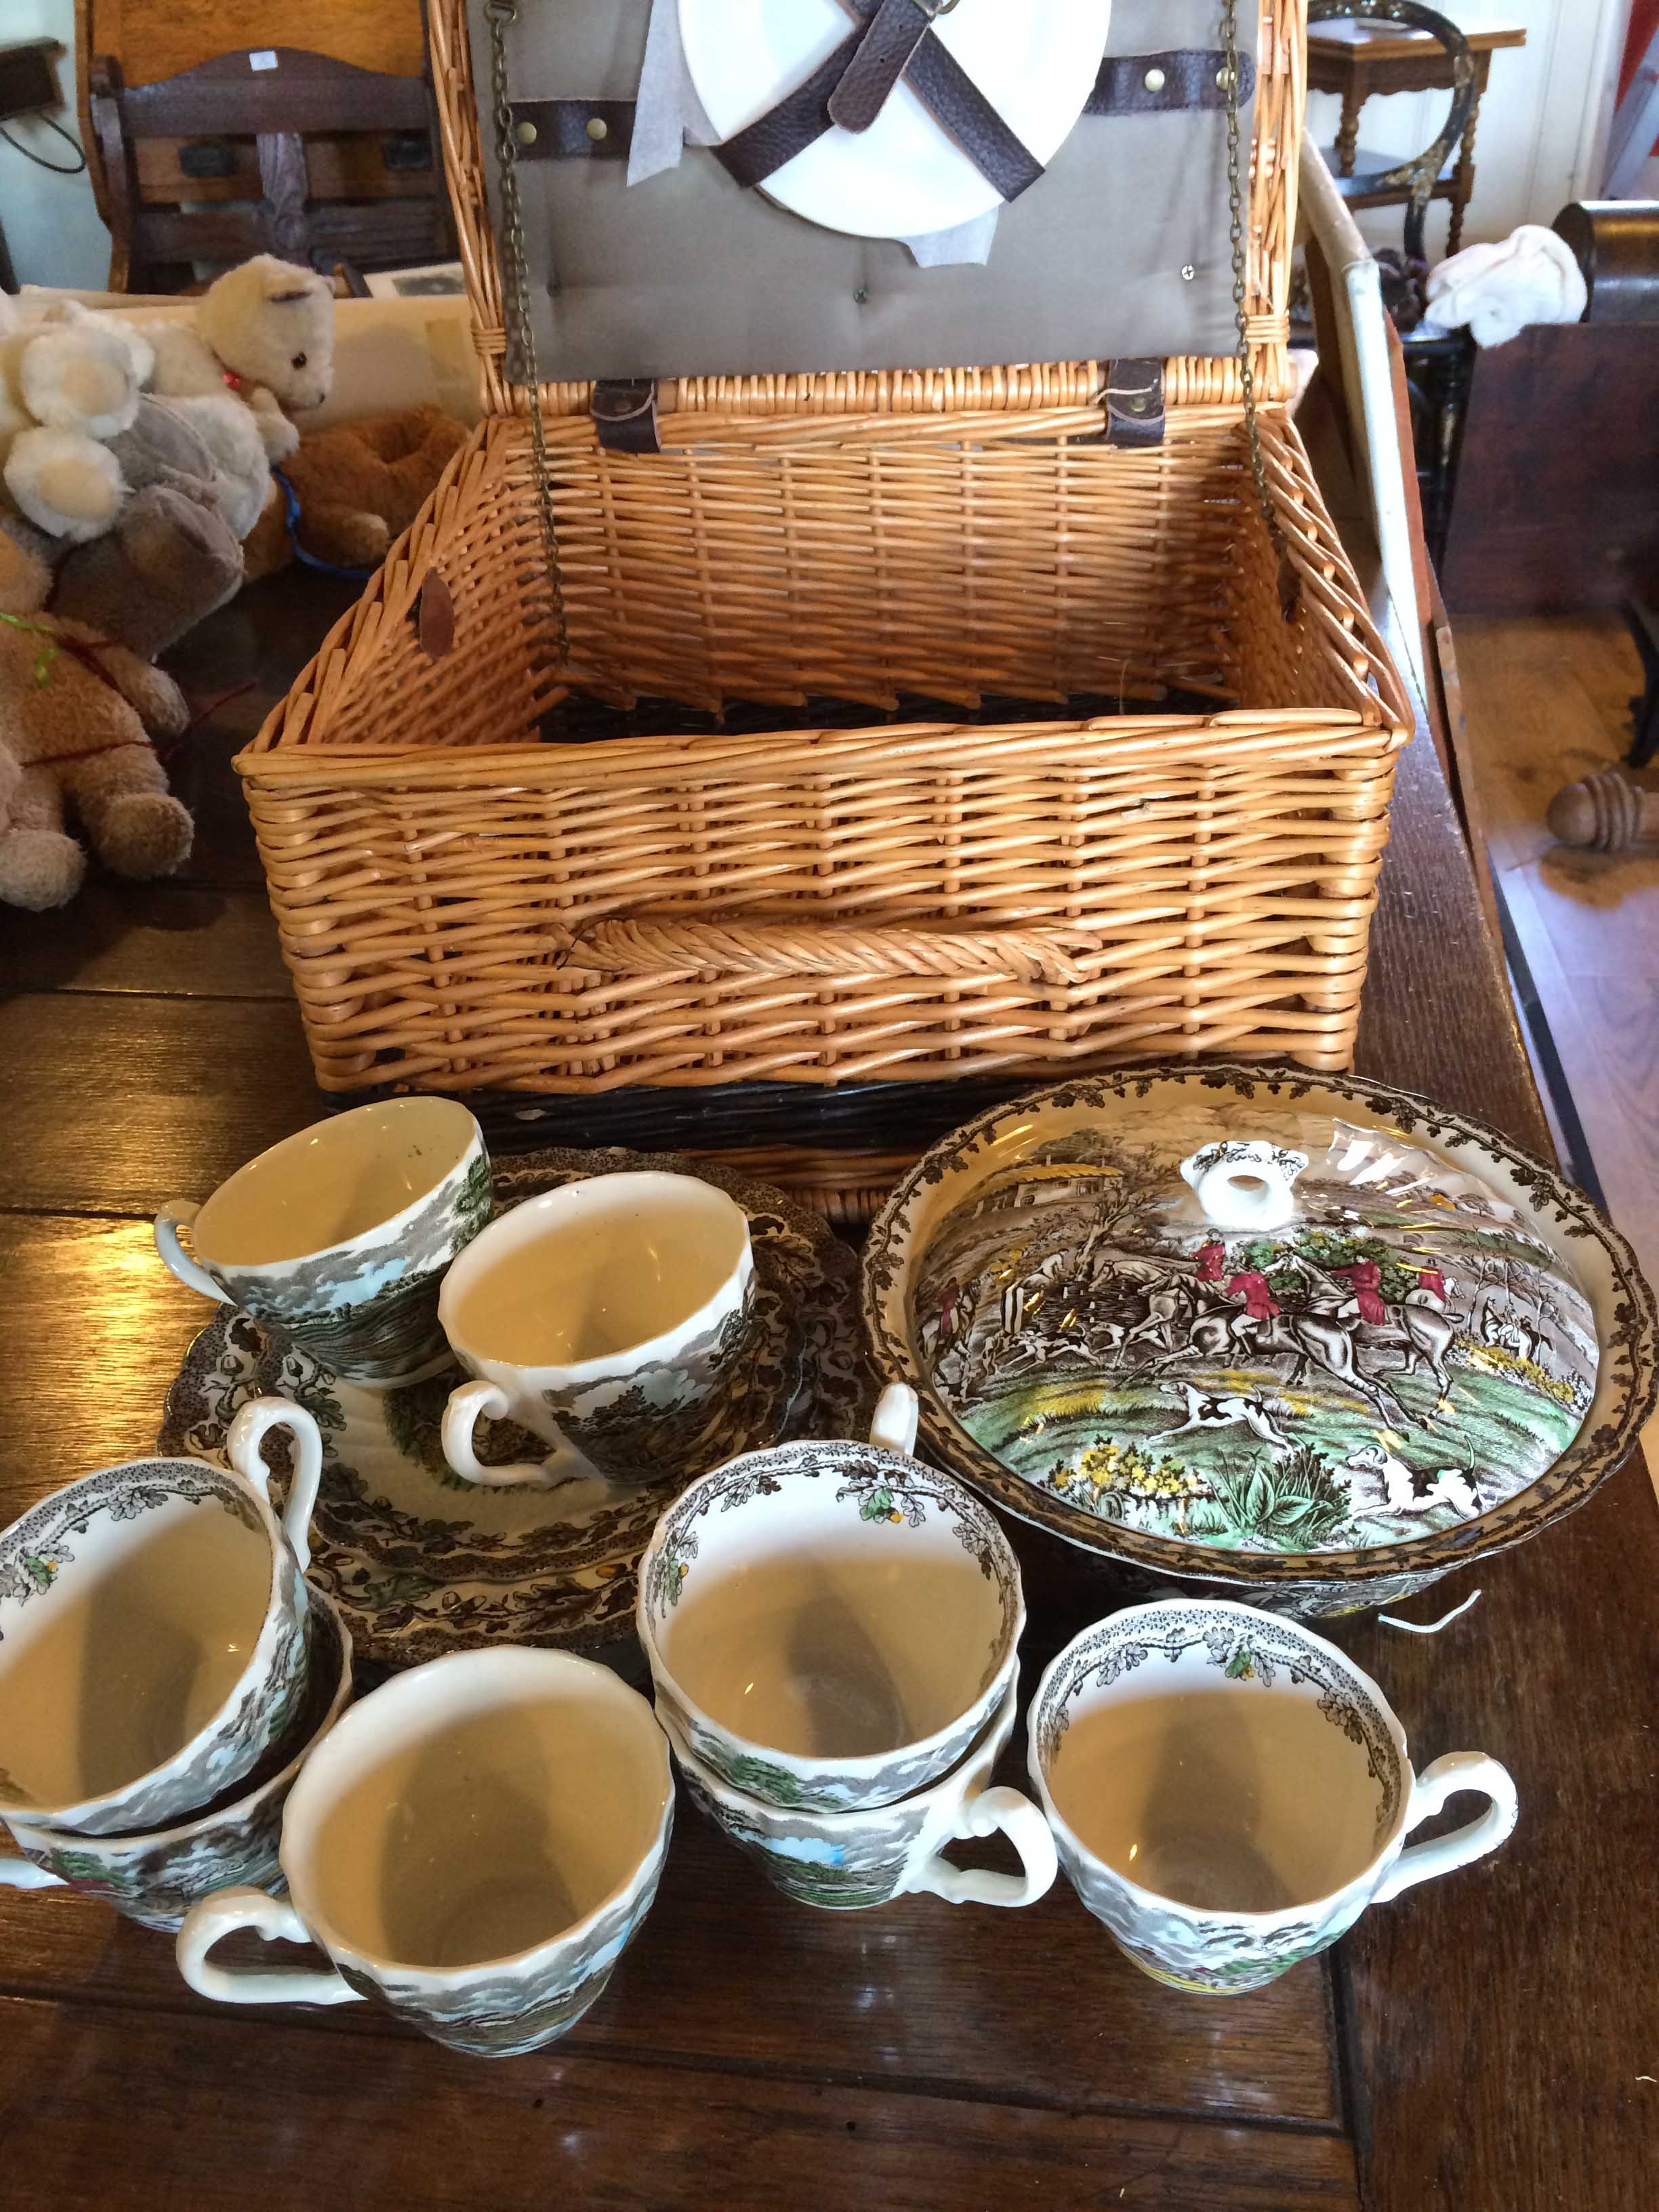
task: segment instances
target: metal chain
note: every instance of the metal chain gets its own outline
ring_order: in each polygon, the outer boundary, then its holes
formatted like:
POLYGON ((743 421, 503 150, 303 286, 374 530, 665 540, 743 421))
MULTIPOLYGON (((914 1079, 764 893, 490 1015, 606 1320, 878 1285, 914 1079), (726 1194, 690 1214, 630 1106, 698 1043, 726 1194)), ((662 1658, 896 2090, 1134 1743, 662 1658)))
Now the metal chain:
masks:
POLYGON ((1242 78, 1237 27, 1237 0, 1224 0, 1224 87, 1227 93, 1227 135, 1230 222, 1235 313, 1238 335, 1237 355, 1251 468, 1259 504, 1272 544, 1283 563, 1288 560, 1287 549, 1269 492, 1257 413, 1255 375, 1249 333, 1248 276, 1241 125, 1242 78))
POLYGON ((553 601, 556 651, 562 674, 569 666, 568 637, 546 446, 538 368, 529 307, 529 283, 520 199, 516 169, 517 147, 509 100, 504 29, 519 17, 516 0, 486 0, 484 11, 489 32, 495 130, 506 257, 506 315, 507 333, 517 353, 520 373, 527 384, 534 475, 544 556, 553 601))

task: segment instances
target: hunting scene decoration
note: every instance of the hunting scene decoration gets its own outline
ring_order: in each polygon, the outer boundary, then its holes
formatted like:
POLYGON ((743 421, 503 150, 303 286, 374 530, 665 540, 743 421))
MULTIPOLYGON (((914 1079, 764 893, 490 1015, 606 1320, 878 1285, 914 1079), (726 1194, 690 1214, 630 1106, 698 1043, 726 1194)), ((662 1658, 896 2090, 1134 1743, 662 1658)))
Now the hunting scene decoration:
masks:
POLYGON ((1229 1148, 1295 1193, 1282 1227, 1236 1230, 1206 1218, 1158 1144, 1091 1128, 1056 1135, 990 1176, 939 1226, 917 1284, 912 1327, 938 1393, 970 1436, 1018 1475, 1091 1513, 1151 1533, 1245 1552, 1348 1551, 1440 1532, 1489 1510, 1542 1474, 1573 1442, 1591 1402, 1598 1357, 1594 1314, 1555 1254, 1481 1184, 1425 1151, 1376 1143, 1376 1133, 1338 1123, 1322 1157, 1246 1144, 1229 1148))

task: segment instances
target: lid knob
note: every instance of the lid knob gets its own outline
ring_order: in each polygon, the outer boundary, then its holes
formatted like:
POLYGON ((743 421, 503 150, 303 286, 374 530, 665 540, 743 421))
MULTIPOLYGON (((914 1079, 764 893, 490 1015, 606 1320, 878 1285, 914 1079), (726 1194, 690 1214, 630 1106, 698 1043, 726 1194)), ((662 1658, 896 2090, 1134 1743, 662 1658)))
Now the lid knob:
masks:
POLYGON ((1180 1172, 1194 1191, 1206 1220, 1214 1227, 1231 1231, 1271 1231, 1287 1224, 1296 1215, 1294 1182, 1309 1164, 1308 1155, 1262 1140, 1226 1140, 1205 1146, 1182 1164, 1180 1172))

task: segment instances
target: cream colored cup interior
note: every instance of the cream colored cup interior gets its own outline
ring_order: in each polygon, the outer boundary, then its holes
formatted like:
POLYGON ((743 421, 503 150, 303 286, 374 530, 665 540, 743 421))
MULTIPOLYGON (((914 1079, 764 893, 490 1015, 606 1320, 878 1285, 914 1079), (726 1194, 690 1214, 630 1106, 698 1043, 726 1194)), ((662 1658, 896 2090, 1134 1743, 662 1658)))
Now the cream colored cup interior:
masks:
POLYGON ((289 1830, 303 1826, 290 1875, 307 1921, 362 1954, 415 1967, 455 1968, 507 1959, 557 1936, 629 1881, 654 1842, 668 1789, 660 1735, 646 1709, 615 1679, 596 1683, 586 1671, 564 1692, 539 1688, 514 1671, 503 1683, 485 1671, 457 1695, 454 1677, 403 1680, 356 1708, 314 1755, 289 1806, 289 1830))
POLYGON ((362 1107, 302 1131, 258 1156, 228 1179, 204 1205, 190 1232, 195 1252, 205 1263, 228 1267, 270 1265, 317 1255, 387 1222, 431 1192, 463 1160, 477 1127, 470 1111, 453 1100, 421 1097, 384 1102, 362 1107))
POLYGON ((477 1240, 452 1273, 442 1315, 450 1340, 479 1357, 521 1365, 580 1368, 647 1345, 690 1320, 714 1298, 740 1262, 749 1231, 743 1211, 723 1193, 690 1176, 649 1172, 590 1178, 516 1207, 477 1240))
POLYGON ((787 1546, 724 1549, 718 1509, 699 1529, 699 1558, 672 1613, 657 1635, 672 1680, 710 1720, 750 1743, 805 1758, 866 1758, 920 1742, 953 1724, 982 1692, 996 1672, 1004 1620, 996 1586, 942 1524, 930 1543, 884 1522, 863 1522, 844 1505, 797 1526, 787 1546))
POLYGON ((1159 1670, 1169 1679, 1143 1686, 1129 1675, 1121 1693, 1082 1698, 1045 1776, 1056 1810, 1095 1857, 1142 1888, 1194 1908, 1222 1911, 1275 1911, 1318 1900, 1345 1887, 1365 1869, 1385 1839, 1378 1832, 1383 1788, 1369 1770, 1365 1751, 1320 1711, 1316 1691, 1252 1679, 1218 1682, 1214 1670, 1159 1670))
POLYGON ((94 1514, 88 1538, 70 1537, 52 1587, 9 1613, 0 1649, 0 1762, 13 1796, 49 1810, 116 1792, 173 1759, 208 1724, 235 1689, 261 1635, 272 1593, 275 1561, 267 1531, 234 1517, 216 1497, 194 1501, 178 1498, 123 1522, 94 1514))

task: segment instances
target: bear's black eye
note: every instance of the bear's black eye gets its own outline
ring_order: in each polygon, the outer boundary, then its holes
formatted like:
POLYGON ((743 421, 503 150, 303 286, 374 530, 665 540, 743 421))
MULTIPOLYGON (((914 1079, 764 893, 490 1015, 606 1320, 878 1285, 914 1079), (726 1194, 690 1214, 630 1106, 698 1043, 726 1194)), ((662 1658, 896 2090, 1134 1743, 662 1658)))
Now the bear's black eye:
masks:
POLYGON ((307 356, 303 351, 292 357, 291 366, 296 368, 302 368, 307 365, 307 356))

